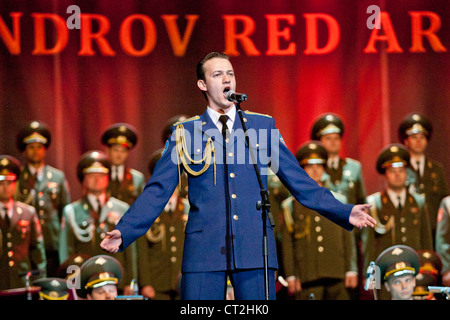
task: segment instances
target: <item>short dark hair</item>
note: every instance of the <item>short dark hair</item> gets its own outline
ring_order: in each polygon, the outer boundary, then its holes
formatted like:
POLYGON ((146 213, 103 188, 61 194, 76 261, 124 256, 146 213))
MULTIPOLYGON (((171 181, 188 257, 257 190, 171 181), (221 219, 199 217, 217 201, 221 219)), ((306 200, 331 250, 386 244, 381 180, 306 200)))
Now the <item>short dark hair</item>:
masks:
POLYGON ((210 52, 201 59, 198 63, 196 69, 197 79, 200 80, 205 80, 205 74, 203 69, 203 65, 209 60, 215 58, 220 58, 224 59, 229 60, 229 56, 227 54, 218 52, 210 52))

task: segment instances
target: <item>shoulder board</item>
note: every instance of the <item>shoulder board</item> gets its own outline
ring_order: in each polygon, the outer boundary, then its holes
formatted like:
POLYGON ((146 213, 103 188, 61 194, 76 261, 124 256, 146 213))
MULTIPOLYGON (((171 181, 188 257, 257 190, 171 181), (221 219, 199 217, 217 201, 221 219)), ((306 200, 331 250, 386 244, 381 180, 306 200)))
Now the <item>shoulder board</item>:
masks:
POLYGON ((174 124, 173 125, 173 126, 177 126, 177 125, 192 121, 200 119, 200 116, 196 115, 196 116, 180 121, 179 121, 174 124))
POLYGON ((32 215, 36 213, 36 208, 26 203, 18 201, 14 201, 16 205, 17 208, 20 208, 21 213, 25 210, 31 213, 32 215))
POLYGON ((450 206, 450 196, 446 196, 446 197, 442 199, 441 204, 443 206, 450 206))
POLYGON ((345 204, 349 203, 347 202, 347 198, 346 196, 341 194, 337 192, 332 191, 330 190, 334 197, 342 203, 345 204))
POLYGON ((135 169, 131 168, 130 167, 130 172, 133 177, 142 178, 144 178, 144 174, 141 172, 135 169))
POLYGON ((116 209, 124 210, 124 212, 120 212, 121 215, 123 215, 125 211, 129 208, 129 204, 125 202, 114 197, 111 197, 107 200, 111 202, 112 206, 116 206, 116 209))
POLYGON ((245 109, 244 113, 252 115, 257 115, 266 117, 271 118, 273 117, 267 114, 264 114, 253 112, 246 110, 245 109))
POLYGON ((412 195, 414 199, 417 203, 419 207, 423 207, 425 203, 425 197, 421 194, 414 192, 409 193, 412 195))
POLYGON ((51 171, 51 177, 50 175, 49 179, 53 178, 53 180, 58 179, 65 179, 65 175, 63 171, 59 169, 53 167, 49 165, 46 165, 47 175, 49 171, 50 173, 51 171))
POLYGON ((366 199, 366 201, 370 204, 372 204, 378 207, 381 206, 381 193, 379 192, 377 192, 373 194, 368 196, 366 199))
POLYGON ((356 165, 360 166, 360 162, 354 159, 350 158, 345 158, 345 159, 347 163, 352 165, 356 165))

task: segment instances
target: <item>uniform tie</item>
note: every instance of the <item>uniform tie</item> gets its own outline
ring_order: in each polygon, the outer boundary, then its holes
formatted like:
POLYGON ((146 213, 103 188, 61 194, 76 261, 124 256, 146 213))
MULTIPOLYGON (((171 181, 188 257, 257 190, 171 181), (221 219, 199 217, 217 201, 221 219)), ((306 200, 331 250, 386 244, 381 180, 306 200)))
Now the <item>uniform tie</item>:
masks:
POLYGON ((8 209, 7 207, 3 207, 2 217, 2 221, 3 220, 6 227, 7 228, 9 228, 10 224, 10 221, 8 213, 8 209))
POLYGON ((99 198, 97 198, 97 212, 100 217, 100 215, 102 207, 101 202, 99 198))
POLYGON ((219 118, 219 120, 222 124, 222 134, 224 142, 224 146, 226 142, 227 144, 229 140, 229 138, 228 140, 229 134, 228 128, 227 124, 226 124, 229 118, 227 115, 221 115, 219 118))
POLYGON ((421 177, 421 172, 420 168, 421 170, 420 165, 420 161, 416 161, 416 170, 419 177, 421 177))
POLYGON ((397 208, 398 212, 401 212, 402 210, 402 204, 401 197, 399 196, 397 197, 398 203, 397 208))
POLYGON ((226 246, 226 254, 227 270, 232 269, 232 244, 230 214, 231 216, 231 207, 229 191, 228 174, 228 169, 226 161, 226 155, 227 151, 226 148, 226 144, 229 140, 228 137, 229 133, 227 123, 229 117, 226 115, 221 115, 218 120, 222 123, 223 149, 223 154, 224 174, 224 178, 226 213, 226 240, 225 238, 226 246))
POLYGON ((116 165, 114 168, 114 173, 115 175, 113 180, 117 183, 119 182, 119 177, 118 168, 116 165))

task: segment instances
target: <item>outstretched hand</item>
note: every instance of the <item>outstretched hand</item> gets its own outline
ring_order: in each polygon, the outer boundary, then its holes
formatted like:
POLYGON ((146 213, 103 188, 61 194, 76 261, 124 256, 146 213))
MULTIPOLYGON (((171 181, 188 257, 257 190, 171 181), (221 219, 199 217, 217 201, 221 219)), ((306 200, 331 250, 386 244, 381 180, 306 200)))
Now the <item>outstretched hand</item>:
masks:
POLYGON ((359 205, 355 205, 350 213, 349 222, 356 227, 362 228, 367 226, 374 227, 376 223, 375 219, 368 214, 368 210, 373 206, 370 204, 363 204, 359 205))
POLYGON ((110 253, 117 253, 122 243, 122 239, 121 232, 116 229, 109 232, 107 232, 106 236, 102 241, 99 246, 104 250, 110 253))

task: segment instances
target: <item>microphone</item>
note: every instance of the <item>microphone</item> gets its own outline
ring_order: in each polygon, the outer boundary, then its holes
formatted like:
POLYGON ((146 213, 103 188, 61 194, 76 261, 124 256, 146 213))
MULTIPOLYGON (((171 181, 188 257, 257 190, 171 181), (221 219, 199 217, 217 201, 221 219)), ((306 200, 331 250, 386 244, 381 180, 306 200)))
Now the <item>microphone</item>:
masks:
POLYGON ((226 99, 231 102, 235 102, 239 103, 248 99, 248 96, 244 93, 237 93, 234 91, 231 90, 226 93, 226 99))
POLYGON ((366 282, 364 288, 367 292, 370 289, 380 289, 379 269, 372 260, 367 268, 366 278, 366 282))
POLYGON ((450 287, 446 287, 432 286, 428 286, 428 290, 432 293, 443 293, 447 294, 450 293, 450 287))

